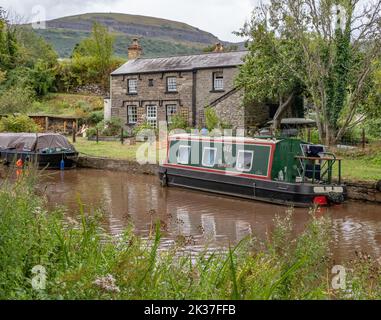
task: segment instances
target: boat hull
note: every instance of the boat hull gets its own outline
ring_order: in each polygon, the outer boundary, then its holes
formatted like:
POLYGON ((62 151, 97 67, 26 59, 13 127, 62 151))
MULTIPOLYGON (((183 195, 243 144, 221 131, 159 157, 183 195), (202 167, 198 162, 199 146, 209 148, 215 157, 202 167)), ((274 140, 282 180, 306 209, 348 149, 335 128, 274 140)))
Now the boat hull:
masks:
POLYGON ((18 160, 21 159, 24 163, 28 162, 32 163, 36 163, 40 169, 61 169, 61 160, 64 159, 64 168, 67 169, 75 168, 78 156, 78 152, 52 153, 48 154, 29 152, 22 152, 10 150, 1 151, 0 156, 1 160, 7 165, 14 163, 18 160))
POLYGON ((290 183, 268 180, 246 178, 238 176, 212 173, 190 170, 161 166, 159 170, 159 174, 162 185, 171 186, 183 187, 226 195, 262 201, 284 205, 290 205, 300 207, 308 207, 314 204, 315 197, 324 196, 328 199, 330 203, 339 203, 345 200, 346 196, 346 187, 343 185, 320 185, 296 183, 290 183))

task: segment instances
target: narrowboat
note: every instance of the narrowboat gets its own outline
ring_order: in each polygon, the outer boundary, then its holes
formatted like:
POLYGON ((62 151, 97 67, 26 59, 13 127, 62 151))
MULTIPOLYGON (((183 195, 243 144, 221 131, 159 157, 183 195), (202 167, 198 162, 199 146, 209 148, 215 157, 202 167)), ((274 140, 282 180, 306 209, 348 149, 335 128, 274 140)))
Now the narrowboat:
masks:
POLYGON ((341 160, 331 153, 327 152, 325 146, 306 143, 300 140, 291 138, 279 139, 268 137, 255 138, 237 137, 215 137, 180 134, 168 137, 168 150, 166 159, 159 169, 159 177, 163 186, 176 186, 263 201, 279 204, 307 207, 314 204, 325 205, 344 202, 346 196, 346 188, 341 179, 341 160), (334 172, 339 173, 334 178, 334 172))
POLYGON ((76 167, 76 161, 78 157, 78 153, 75 149, 63 135, 52 133, 0 133, 0 161, 7 165, 15 163, 19 160, 23 163, 29 162, 36 163, 39 168, 56 169, 66 169, 76 167))

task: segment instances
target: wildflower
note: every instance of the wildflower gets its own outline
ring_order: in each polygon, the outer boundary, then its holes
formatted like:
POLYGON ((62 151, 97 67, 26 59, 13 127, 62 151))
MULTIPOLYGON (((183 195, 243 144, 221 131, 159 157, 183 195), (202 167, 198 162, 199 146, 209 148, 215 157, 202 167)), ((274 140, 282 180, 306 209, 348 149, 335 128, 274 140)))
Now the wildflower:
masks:
POLYGON ((116 286, 115 282, 116 282, 115 278, 110 274, 109 274, 104 277, 97 278, 93 283, 94 284, 103 290, 109 292, 120 293, 120 290, 118 286, 116 286))

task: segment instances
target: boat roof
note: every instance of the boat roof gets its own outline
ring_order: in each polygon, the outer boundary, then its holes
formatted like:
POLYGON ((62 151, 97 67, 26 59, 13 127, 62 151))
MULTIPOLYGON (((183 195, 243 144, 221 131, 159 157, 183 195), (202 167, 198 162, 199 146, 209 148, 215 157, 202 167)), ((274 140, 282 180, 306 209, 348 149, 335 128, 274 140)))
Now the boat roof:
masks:
POLYGON ((169 136, 170 141, 171 140, 176 140, 185 139, 189 140, 191 139, 203 141, 202 140, 214 141, 215 140, 220 140, 222 139, 227 142, 232 141, 239 143, 239 142, 248 143, 261 143, 276 144, 282 141, 274 138, 253 138, 249 137, 233 136, 207 136, 203 135, 187 134, 175 134, 169 136))
POLYGON ((33 151, 38 151, 47 148, 52 148, 75 149, 64 136, 60 134, 52 133, 0 133, 0 149, 19 149, 33 151))

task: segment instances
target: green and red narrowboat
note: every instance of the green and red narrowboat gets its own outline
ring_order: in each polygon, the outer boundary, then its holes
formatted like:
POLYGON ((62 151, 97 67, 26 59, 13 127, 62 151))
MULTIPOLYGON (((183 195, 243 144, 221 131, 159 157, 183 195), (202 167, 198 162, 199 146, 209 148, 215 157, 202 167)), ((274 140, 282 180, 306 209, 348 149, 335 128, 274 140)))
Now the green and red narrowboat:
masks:
POLYGON ((162 185, 184 187, 205 191, 280 204, 299 206, 310 206, 314 204, 325 205, 344 202, 346 195, 346 187, 341 181, 341 159, 336 158, 334 154, 326 152, 325 146, 310 144, 297 139, 290 139, 199 136, 184 134, 170 136, 168 140, 168 152, 166 161, 160 167, 159 174, 162 185), (334 171, 339 172, 335 180, 333 175, 334 171))

